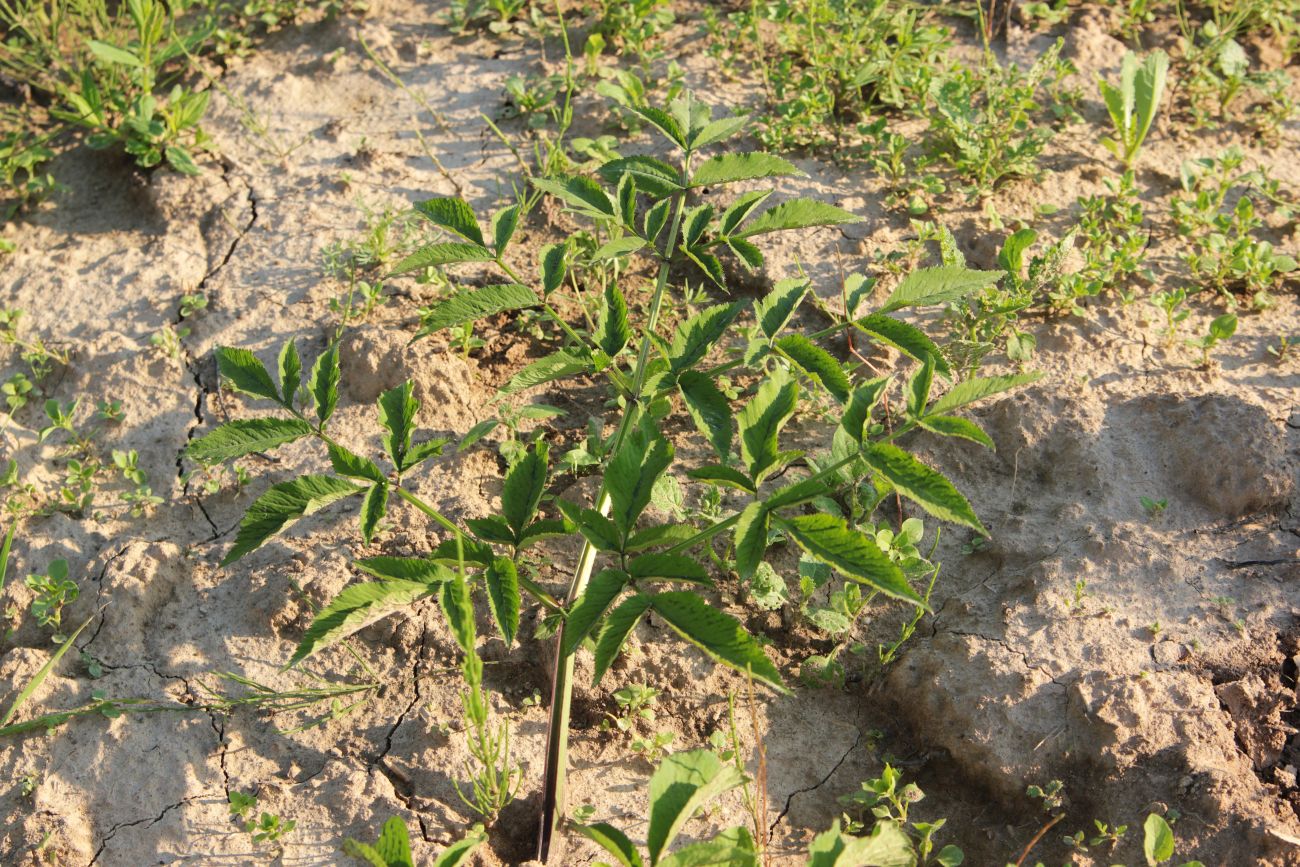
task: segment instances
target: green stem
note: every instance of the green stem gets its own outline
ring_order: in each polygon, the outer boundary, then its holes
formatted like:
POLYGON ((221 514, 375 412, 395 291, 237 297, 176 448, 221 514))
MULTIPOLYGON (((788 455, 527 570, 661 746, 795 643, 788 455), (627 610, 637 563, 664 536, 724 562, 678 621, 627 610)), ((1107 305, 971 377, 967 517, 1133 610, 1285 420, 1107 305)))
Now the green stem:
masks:
MULTIPOLYGON (((557 656, 553 682, 538 850, 538 858, 544 862, 549 860, 551 845, 565 813, 568 733, 571 706, 574 657, 562 653, 565 626, 563 622, 555 639, 557 656)), ((652 342, 668 284, 669 265, 675 249, 685 209, 685 190, 676 194, 673 220, 670 229, 635 367, 631 397, 608 453, 616 454, 639 412, 652 342)), ((593 570, 597 550, 585 540, 566 598, 566 605, 571 605, 583 592, 593 570)), ((603 515, 608 514, 612 502, 603 480, 597 500, 597 510, 603 515)), ((687 151, 682 170, 683 181, 689 177, 691 153, 687 151)))

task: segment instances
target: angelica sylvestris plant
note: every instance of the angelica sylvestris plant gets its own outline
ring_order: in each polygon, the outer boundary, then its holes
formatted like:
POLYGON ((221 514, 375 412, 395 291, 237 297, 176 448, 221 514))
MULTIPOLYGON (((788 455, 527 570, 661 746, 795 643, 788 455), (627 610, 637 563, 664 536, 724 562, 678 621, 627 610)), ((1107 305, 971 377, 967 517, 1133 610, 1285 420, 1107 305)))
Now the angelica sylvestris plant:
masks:
POLYGON ((592 226, 600 248, 581 255, 567 243, 542 249, 536 278, 520 275, 505 258, 521 217, 517 205, 496 213, 486 231, 464 200, 445 198, 420 203, 417 210, 449 236, 401 261, 390 277, 427 268, 468 265, 500 272, 500 281, 459 290, 427 310, 418 336, 456 328, 500 312, 532 310, 552 324, 563 346, 519 371, 502 389, 503 400, 529 388, 582 376, 604 382, 613 398, 612 433, 588 468, 601 479, 592 500, 547 498, 549 479, 564 468, 541 441, 517 452, 503 482, 500 512, 456 523, 410 492, 403 479, 444 445, 415 439, 417 405, 409 382, 378 398, 388 469, 351 451, 326 431, 337 400, 338 348, 326 350, 301 388, 302 368, 291 342, 280 355, 280 386, 250 352, 219 349, 221 371, 236 389, 279 404, 282 418, 231 421, 191 445, 190 457, 209 464, 314 435, 323 444, 333 471, 275 484, 249 507, 226 563, 248 553, 302 515, 344 499, 360 500, 362 538, 369 543, 394 496, 423 513, 447 535, 421 558, 368 557, 357 565, 376 580, 348 587, 317 615, 291 660, 291 665, 422 597, 438 595, 467 656, 474 634, 457 625, 478 588, 507 646, 515 641, 525 598, 545 608, 557 642, 539 854, 545 859, 564 811, 569 711, 576 653, 594 645, 596 681, 604 677, 639 622, 651 612, 683 640, 765 686, 783 691, 781 674, 740 621, 716 607, 709 592, 720 571, 750 581, 776 542, 791 543, 865 593, 925 606, 903 571, 878 545, 873 513, 884 499, 907 498, 938 519, 987 535, 971 506, 949 480, 904 449, 911 435, 926 432, 992 444, 984 430, 953 412, 975 401, 1031 381, 1034 375, 965 379, 936 397, 936 383, 953 379, 946 357, 924 333, 893 314, 908 307, 949 304, 993 285, 1002 274, 952 265, 915 272, 903 279, 875 312, 863 313, 875 284, 857 275, 845 281, 842 319, 814 334, 791 330, 795 314, 812 290, 808 278, 783 279, 758 301, 732 300, 721 256, 733 256, 747 269, 764 264, 760 243, 768 233, 855 221, 853 214, 810 198, 772 202, 772 190, 745 191, 722 205, 696 202, 698 190, 799 173, 789 161, 764 153, 705 153, 742 130, 743 117, 714 118, 709 108, 687 96, 664 109, 633 108, 676 152, 672 163, 645 154, 612 159, 591 176, 533 180, 534 185, 592 226), (724 504, 715 516, 653 524, 645 514, 657 482, 671 472, 724 504), (552 594, 536 571, 533 547, 550 537, 577 535, 583 542, 566 591, 552 594), (877 372, 835 356, 833 338, 844 332, 898 349, 911 368, 908 375, 877 372), (817 407, 837 421, 818 453, 782 447, 781 433, 797 412, 817 407), (665 309, 682 307, 693 264, 721 300, 675 323, 665 322, 665 309), (663 431, 694 430, 709 452, 705 459, 682 462, 663 431), (654 279, 640 286, 615 264, 633 256, 653 263, 654 279), (591 316, 564 317, 589 296, 598 299, 591 316), (718 384, 723 375, 747 386, 735 400, 718 384), (840 516, 809 504, 830 498, 844 505, 840 516))

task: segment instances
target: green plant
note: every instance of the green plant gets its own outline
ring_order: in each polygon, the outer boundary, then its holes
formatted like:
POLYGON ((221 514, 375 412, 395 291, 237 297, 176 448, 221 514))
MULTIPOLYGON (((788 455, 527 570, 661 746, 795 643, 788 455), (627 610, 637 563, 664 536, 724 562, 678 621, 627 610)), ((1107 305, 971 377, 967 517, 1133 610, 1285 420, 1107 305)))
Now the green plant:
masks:
POLYGON ((1145 496, 1139 498, 1140 504, 1149 517, 1153 519, 1159 519, 1168 507, 1168 501, 1165 497, 1158 500, 1145 496))
POLYGON ((11 375, 0 387, 0 394, 3 394, 10 416, 27 404, 34 386, 25 374, 19 372, 11 375))
MULTIPOLYGON (((1155 867, 1172 859, 1175 851, 1176 842, 1172 829, 1167 821, 1155 812, 1147 816, 1143 826, 1144 835, 1143 850, 1148 867, 1155 867)), ((1204 867, 1200 861, 1183 862, 1179 867, 1204 867)))
MULTIPOLYGON (((594 638, 598 682, 651 609, 683 639, 763 685, 783 690, 780 673, 739 620, 705 601, 712 580, 704 563, 722 561, 748 581, 776 542, 796 545, 856 587, 925 608, 906 571, 880 548, 873 513, 885 499, 909 499, 936 517, 987 534, 970 504, 945 477, 900 447, 900 437, 923 431, 991 444, 983 430, 953 413, 966 405, 1035 380, 1035 375, 968 378, 935 398, 933 386, 953 376, 946 360, 926 335, 892 314, 905 308, 950 303, 993 284, 1002 275, 953 266, 918 271, 902 279, 876 313, 850 316, 815 334, 786 333, 811 284, 804 278, 784 280, 753 305, 743 301, 713 304, 665 326, 674 294, 692 291, 670 278, 675 269, 693 265, 711 284, 726 286, 720 255, 734 255, 751 268, 764 261, 755 241, 767 233, 851 222, 855 216, 822 202, 798 198, 761 210, 771 192, 745 192, 724 208, 689 204, 689 190, 796 173, 791 163, 764 153, 729 153, 701 159, 699 152, 740 132, 744 118, 716 118, 689 95, 668 108, 632 108, 678 151, 676 166, 641 154, 602 165, 597 177, 532 178, 533 186, 593 225, 602 243, 592 261, 641 256, 654 265, 654 280, 645 288, 569 257, 567 244, 542 248, 537 279, 524 278, 504 259, 524 209, 518 203, 496 212, 486 233, 465 201, 446 197, 419 203, 420 214, 457 240, 434 242, 394 266, 387 279, 429 267, 468 264, 501 272, 506 280, 461 289, 429 309, 417 337, 504 312, 537 310, 560 348, 522 368, 500 390, 502 400, 534 386, 580 375, 605 381, 617 413, 593 501, 551 498, 558 518, 542 513, 552 469, 549 448, 541 439, 517 454, 503 481, 500 512, 456 523, 413 494, 403 480, 445 442, 413 440, 419 406, 409 382, 379 396, 379 416, 388 471, 334 439, 326 428, 338 402, 338 347, 317 358, 306 389, 301 389, 303 369, 292 340, 279 353, 279 384, 251 351, 219 348, 217 366, 233 388, 280 406, 282 416, 231 421, 189 445, 189 458, 210 465, 311 437, 323 444, 333 472, 278 482, 251 503, 224 563, 243 557, 302 516, 343 500, 361 500, 361 539, 374 543, 393 495, 419 511, 447 534, 425 557, 364 557, 357 566, 378 580, 351 585, 317 614, 290 661, 293 666, 379 617, 436 594, 464 654, 468 694, 476 693, 470 587, 480 588, 507 647, 517 637, 525 594, 546 609, 545 630, 559 631, 543 798, 543 856, 564 810, 568 727, 575 654, 594 638), (686 408, 676 411, 705 441, 712 455, 681 469, 695 485, 736 488, 749 499, 744 509, 696 524, 642 520, 657 485, 677 456, 661 432, 680 398, 686 408), (915 368, 901 385, 889 374, 866 377, 858 363, 841 361, 816 342, 845 331, 900 349, 915 368), (552 536, 581 536, 582 546, 563 602, 537 583, 531 546, 552 536), (780 434, 802 403, 839 421, 825 453, 781 450, 780 434), (586 291, 599 297, 596 315, 575 326, 551 302, 569 291, 581 311, 586 291), (715 380, 742 372, 752 384, 738 413, 715 380), (895 386, 902 394, 887 424, 875 415, 895 386), (847 517, 807 510, 808 504, 845 501, 847 517), (725 362, 707 363, 730 335, 742 340, 725 362), (752 310, 752 325, 736 324, 752 310)), ((502 768, 501 751, 488 739, 483 764, 502 768)), ((510 791, 509 771, 498 775, 498 791, 510 791)))
POLYGON ((39 626, 55 629, 56 633, 55 640, 60 641, 64 640, 57 633, 62 624, 62 611, 64 607, 78 598, 79 594, 78 584, 68 578, 69 570, 67 560, 57 559, 50 562, 45 573, 29 575, 25 580, 26 586, 36 593, 29 608, 39 626))
MULTIPOLYGON (((411 851, 409 833, 405 822, 397 817, 392 817, 384 824, 378 839, 373 845, 347 838, 343 845, 343 852, 376 867, 416 867, 411 851)), ((450 845, 433 861, 430 867, 459 867, 487 839, 482 826, 475 826, 465 838, 450 845)))
POLYGON ((183 326, 176 326, 169 323, 164 325, 150 337, 150 345, 165 357, 173 361, 180 361, 183 351, 182 341, 192 332, 190 328, 183 326))
MULTIPOLYGON (((915 860, 901 863, 934 864, 944 867, 956 867, 964 862, 964 854, 958 846, 951 844, 945 845, 936 853, 934 836, 946 823, 946 819, 938 819, 932 822, 914 822, 909 819, 910 808, 924 798, 924 792, 914 783, 902 784, 901 774, 887 762, 880 777, 862 783, 859 791, 839 798, 842 805, 861 814, 869 811, 877 821, 877 828, 883 823, 906 832, 913 838, 915 845, 915 860)), ((850 830, 862 828, 860 824, 853 822, 848 825, 850 830)), ((913 848, 909 842, 908 851, 913 848)))
POLYGON ((1236 314, 1228 313, 1219 316, 1212 320, 1205 334, 1197 338, 1190 338, 1185 341, 1186 345, 1201 351, 1201 365, 1207 368, 1210 364, 1210 352, 1219 343, 1232 337, 1235 333, 1238 322, 1236 314))
POLYGON ((1288 358, 1293 347, 1297 340, 1296 338, 1285 335, 1279 335, 1276 343, 1271 344, 1266 347, 1266 351, 1276 359, 1280 363, 1285 362, 1288 358))
POLYGON ((1168 57, 1162 50, 1149 53, 1139 64, 1137 55, 1128 51, 1122 61, 1120 83, 1118 87, 1098 78, 1098 85, 1116 132, 1116 138, 1104 138, 1102 144, 1121 161, 1126 172, 1132 170, 1141 147, 1154 121, 1165 86, 1169 62, 1168 57))
POLYGON ((1165 331, 1166 345, 1172 345, 1178 325, 1187 319, 1191 314, 1191 310, 1182 307, 1186 300, 1187 294, 1185 289, 1179 287, 1168 290, 1162 290, 1155 293, 1149 298, 1149 302, 1163 311, 1166 323, 1165 331))

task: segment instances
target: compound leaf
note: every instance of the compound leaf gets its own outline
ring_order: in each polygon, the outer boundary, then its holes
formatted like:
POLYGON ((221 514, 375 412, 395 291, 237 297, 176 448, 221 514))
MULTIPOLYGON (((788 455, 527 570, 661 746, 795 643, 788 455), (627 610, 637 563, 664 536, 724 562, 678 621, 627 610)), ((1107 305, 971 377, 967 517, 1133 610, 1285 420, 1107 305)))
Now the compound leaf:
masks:
POLYGON ((597 639, 594 657, 594 666, 593 685, 597 685, 618 655, 632 631, 650 605, 650 597, 638 594, 627 598, 614 609, 606 618, 597 639))
POLYGON ((775 345, 805 373, 817 381, 841 404, 847 401, 851 387, 849 379, 842 367, 830 354, 800 334, 791 334, 775 340, 775 345))
POLYGON ((391 579, 352 585, 346 588, 315 616, 286 667, 291 668, 311 655, 336 643, 374 622, 436 592, 438 586, 422 582, 391 579))
POLYGON ((429 221, 467 240, 480 247, 486 247, 482 233, 472 209, 463 199, 451 197, 440 197, 417 203, 414 208, 429 221))
POLYGON ((872 587, 892 597, 923 605, 922 600, 908 584, 902 571, 868 536, 848 526, 842 518, 824 512, 781 519, 780 524, 797 544, 813 557, 833 567, 849 579, 872 587))
POLYGON ((801 198, 786 201, 764 212, 733 234, 742 238, 770 232, 859 222, 861 218, 847 211, 819 200, 801 198))
POLYGON ((702 650, 712 658, 745 673, 779 691, 784 691, 779 673, 764 653, 761 647, 735 618, 712 607, 693 591, 667 591, 651 596, 651 607, 682 637, 702 650))
POLYGON ((399 474, 407 468, 406 457, 410 447, 416 414, 420 404, 413 396, 413 382, 407 381, 381 394, 378 400, 378 414, 380 423, 387 433, 383 438, 385 448, 399 474))
POLYGON ((540 301, 532 290, 519 284, 500 284, 462 291, 428 309, 422 317, 420 329, 412 339, 417 339, 447 328, 455 327, 506 311, 521 309, 538 305, 540 301))
POLYGON ((518 575, 515 563, 510 558, 500 557, 495 559, 484 573, 490 610, 507 646, 512 645, 519 628, 521 600, 518 575))
POLYGON ((224 567, 259 547, 266 541, 302 516, 311 514, 339 500, 360 492, 366 489, 332 476, 308 475, 294 480, 273 485, 250 505, 241 522, 234 545, 221 563, 224 567))
POLYGON ((674 335, 668 354, 671 370, 677 374, 692 367, 706 355, 743 308, 741 302, 731 304, 718 304, 705 309, 680 325, 674 335))
POLYGON ((628 574, 616 569, 604 569, 592 577, 581 597, 576 601, 565 620, 563 635, 562 653, 567 657, 573 653, 592 630, 600 618, 628 584, 628 574))
POLYGON ((786 160, 777 156, 761 153, 723 154, 712 157, 701 164, 691 178, 691 187, 709 186, 770 177, 787 176, 798 176, 804 174, 798 168, 786 160))
POLYGON ((766 379, 753 397, 739 413, 738 418, 742 457, 754 482, 759 483, 764 475, 777 464, 780 458, 778 439, 780 431, 789 419, 797 404, 799 384, 784 371, 776 371, 766 379))
POLYGON ((489 262, 494 260, 493 252, 478 244, 459 242, 445 242, 426 245, 400 260, 387 276, 398 276, 430 267, 439 267, 449 264, 468 262, 489 262))
POLYGON ((191 442, 186 449, 188 458, 205 465, 213 465, 254 453, 266 451, 297 440, 312 433, 311 425, 300 419, 259 418, 237 420, 223 424, 208 434, 191 442))
POLYGON ((955 301, 994 284, 1004 275, 1002 271, 979 271, 956 265, 942 265, 914 271, 902 279, 878 313, 883 314, 909 306, 927 306, 955 301))
POLYGON ((956 409, 983 399, 1038 380, 1042 374, 1038 372, 990 377, 980 377, 968 379, 956 385, 931 405, 927 411, 928 415, 946 414, 956 409))
POLYGON ((338 403, 338 386, 340 375, 338 344, 333 344, 314 361, 307 387, 313 396, 318 420, 323 426, 332 416, 338 403))
POLYGON ((783 329, 804 297, 810 284, 806 278, 792 278, 778 281, 773 288, 766 296, 755 303, 755 311, 756 317, 765 335, 771 340, 783 329))
POLYGON ((972 528, 984 536, 989 535, 964 496, 942 474, 926 465, 910 454, 891 444, 868 444, 862 455, 867 463, 890 483, 899 493, 915 502, 935 517, 972 528))

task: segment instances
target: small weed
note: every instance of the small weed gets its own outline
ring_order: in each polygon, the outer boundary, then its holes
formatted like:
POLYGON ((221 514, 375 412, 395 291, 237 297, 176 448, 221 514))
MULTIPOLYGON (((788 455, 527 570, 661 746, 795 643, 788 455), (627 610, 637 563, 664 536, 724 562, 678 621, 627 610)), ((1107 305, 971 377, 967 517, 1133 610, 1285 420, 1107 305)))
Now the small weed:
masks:
POLYGON ((54 641, 59 642, 64 641, 59 632, 62 625, 62 612, 64 607, 77 599, 79 595, 79 586, 68 578, 69 568, 66 560, 56 559, 49 564, 45 573, 28 575, 25 580, 27 587, 34 591, 35 595, 31 603, 30 610, 38 625, 55 630, 54 641))
POLYGON ((1142 496, 1138 499, 1144 511, 1150 519, 1155 520, 1161 518, 1168 507, 1168 500, 1165 498, 1158 499, 1142 496))
POLYGON ((1209 325, 1206 333, 1200 337, 1185 340, 1186 346, 1201 351, 1201 366, 1208 368, 1211 362, 1210 357, 1211 350, 1221 342, 1230 338, 1235 334, 1238 322, 1236 314, 1226 313, 1215 318, 1209 325))
POLYGON ((1102 144, 1121 161, 1126 172, 1132 171, 1141 147, 1153 124, 1165 86, 1169 61, 1167 55, 1160 51, 1153 51, 1140 62, 1134 53, 1128 52, 1122 61, 1120 84, 1116 87, 1099 78, 1098 85, 1116 131, 1116 139, 1104 138, 1102 144))

